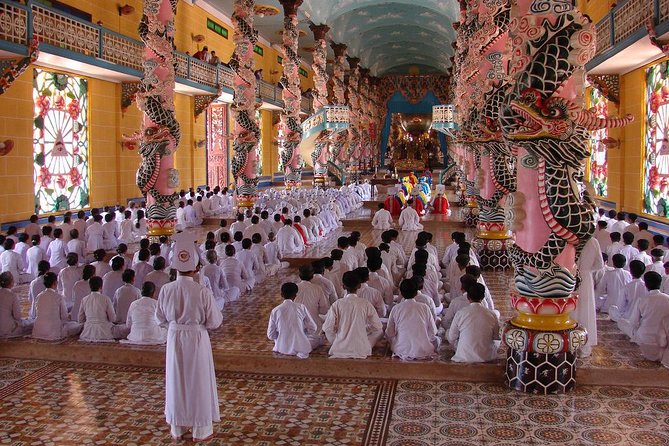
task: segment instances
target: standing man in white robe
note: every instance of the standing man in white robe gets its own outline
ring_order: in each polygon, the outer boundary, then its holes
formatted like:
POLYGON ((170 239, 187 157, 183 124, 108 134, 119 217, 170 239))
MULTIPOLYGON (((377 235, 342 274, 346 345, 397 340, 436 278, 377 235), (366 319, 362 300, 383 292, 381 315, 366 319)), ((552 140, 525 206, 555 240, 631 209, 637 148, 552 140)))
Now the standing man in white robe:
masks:
POLYGON ((191 427, 193 441, 205 441, 213 436, 213 423, 220 420, 216 381, 211 345, 207 329, 216 329, 222 324, 222 314, 218 309, 212 293, 204 286, 194 282, 193 278, 197 272, 199 264, 199 254, 195 245, 196 237, 189 233, 175 234, 174 256, 172 263, 179 273, 176 281, 163 286, 158 301, 156 316, 162 326, 168 326, 166 354, 166 400, 165 409, 166 421, 170 425, 173 438, 179 440, 191 427))
POLYGON ((373 229, 382 230, 387 230, 392 228, 393 224, 392 216, 390 212, 385 209, 384 203, 378 203, 378 210, 375 214, 372 220, 372 225, 373 229))
POLYGON ((420 218, 417 212, 413 206, 414 202, 413 199, 409 199, 405 208, 401 213, 399 217, 399 224, 402 230, 409 231, 419 231, 423 230, 423 226, 420 222, 420 218))
POLYGON ((286 282, 281 287, 281 295, 284 299, 283 303, 273 309, 270 315, 267 332, 267 337, 275 342, 273 351, 281 354, 295 356, 302 359, 306 359, 312 350, 322 344, 322 338, 316 334, 317 327, 305 305, 294 302, 298 292, 298 286, 292 282, 286 282))
POLYGON ((581 283, 578 290, 579 297, 577 301, 576 308, 571 317, 587 330, 588 338, 586 345, 581 348, 579 352, 579 357, 587 357, 591 355, 592 351, 592 347, 597 345, 598 341, 597 336, 597 321, 594 284, 594 277, 593 273, 604 268, 604 264, 599 243, 596 238, 591 237, 585 245, 581 253, 578 263, 579 272, 581 279, 581 283))

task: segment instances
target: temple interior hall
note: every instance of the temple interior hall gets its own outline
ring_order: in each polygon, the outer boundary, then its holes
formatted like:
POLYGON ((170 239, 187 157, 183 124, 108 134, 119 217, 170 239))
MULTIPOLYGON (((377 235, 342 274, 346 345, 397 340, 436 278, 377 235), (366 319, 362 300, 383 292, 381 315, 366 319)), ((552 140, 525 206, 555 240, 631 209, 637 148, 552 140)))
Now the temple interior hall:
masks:
POLYGON ((669 0, 0 0, 0 445, 256 445, 260 446, 669 445, 669 0), (211 378, 209 398, 217 404, 212 434, 199 435, 195 422, 176 422, 174 388, 182 385, 184 405, 198 407, 202 395, 187 383, 211 378), (171 319, 164 306, 180 292, 189 306, 199 298, 220 323, 171 319), (174 347, 180 336, 208 339, 185 353, 174 347), (179 366, 188 372, 178 379, 169 377, 179 366), (188 364, 174 365, 183 357, 199 358, 188 364), (174 425, 193 430, 176 436, 174 425))

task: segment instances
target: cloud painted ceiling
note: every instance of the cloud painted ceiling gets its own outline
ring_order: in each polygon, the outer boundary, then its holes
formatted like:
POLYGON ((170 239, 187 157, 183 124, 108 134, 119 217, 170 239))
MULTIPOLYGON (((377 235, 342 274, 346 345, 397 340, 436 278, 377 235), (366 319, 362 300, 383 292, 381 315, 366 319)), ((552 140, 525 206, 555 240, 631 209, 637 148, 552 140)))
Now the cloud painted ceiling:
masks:
MULTIPOLYGON (((404 73, 417 68, 422 73, 444 71, 448 69, 453 51, 450 43, 456 39, 452 24, 459 17, 459 9, 457 0, 396 0, 392 1, 364 0, 305 0, 299 10, 300 28, 306 32, 306 36, 300 38, 300 47, 304 49, 313 46, 313 36, 308 27, 310 22, 329 25, 331 30, 327 38, 338 43, 344 43, 348 46, 347 55, 361 58, 361 65, 370 69, 372 74, 379 75, 394 73, 404 73)), ((278 0, 260 0, 255 3, 276 6, 281 12, 278 16, 256 17, 255 24, 260 34, 271 42, 280 44, 281 37, 278 32, 282 27, 282 8, 278 0)), ((230 17, 234 0, 204 0, 230 17)), ((311 55, 304 50, 299 53, 307 61, 311 62, 311 55)))

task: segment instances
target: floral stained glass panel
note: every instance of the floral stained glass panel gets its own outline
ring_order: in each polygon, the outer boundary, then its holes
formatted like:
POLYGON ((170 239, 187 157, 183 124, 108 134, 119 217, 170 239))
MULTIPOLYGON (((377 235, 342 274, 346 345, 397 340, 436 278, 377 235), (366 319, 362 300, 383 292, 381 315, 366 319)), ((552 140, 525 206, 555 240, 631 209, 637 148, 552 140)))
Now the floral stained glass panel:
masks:
POLYGON ((39 69, 35 69, 33 79, 34 118, 33 125, 33 151, 35 190, 35 209, 37 213, 49 213, 71 209, 79 209, 89 206, 89 174, 88 103, 88 89, 87 80, 79 77, 39 69))
POLYGON ((646 70, 646 120, 644 164, 643 209, 646 213, 663 217, 669 217, 669 208, 668 204, 669 198, 669 65, 666 61, 650 67, 646 70))
MULTIPOLYGON (((606 143, 608 139, 608 130, 605 128, 593 131, 590 133, 590 147, 591 151, 590 162, 590 181, 595 191, 596 195, 603 197, 607 197, 608 158, 607 147, 606 143)), ((598 118, 607 118, 609 113, 608 106, 608 101, 597 88, 590 88, 588 96, 590 107, 595 109, 598 118)))

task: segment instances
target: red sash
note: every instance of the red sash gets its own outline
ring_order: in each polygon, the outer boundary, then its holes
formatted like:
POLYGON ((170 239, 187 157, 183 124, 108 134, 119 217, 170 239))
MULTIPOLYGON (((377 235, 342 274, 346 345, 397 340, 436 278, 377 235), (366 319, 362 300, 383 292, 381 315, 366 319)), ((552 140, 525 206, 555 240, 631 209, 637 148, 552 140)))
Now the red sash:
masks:
POLYGON ((294 227, 298 232, 302 238, 304 242, 305 245, 307 245, 307 239, 301 224, 295 224, 294 227))

